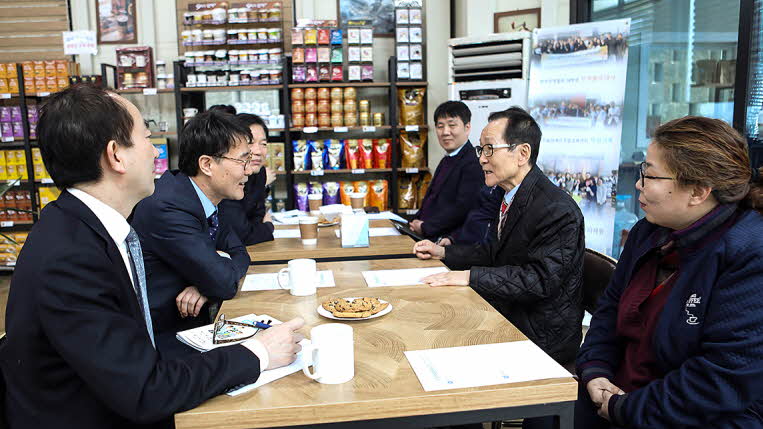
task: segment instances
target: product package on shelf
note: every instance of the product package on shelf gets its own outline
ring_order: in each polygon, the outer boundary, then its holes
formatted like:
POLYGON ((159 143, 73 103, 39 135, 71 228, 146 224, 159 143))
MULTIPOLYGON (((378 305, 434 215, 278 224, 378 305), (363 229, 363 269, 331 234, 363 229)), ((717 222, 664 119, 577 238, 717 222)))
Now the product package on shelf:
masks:
POLYGON ((292 49, 292 82, 296 83, 313 82, 340 82, 344 80, 344 69, 343 65, 344 53, 342 45, 342 32, 336 20, 306 20, 300 19, 291 31, 292 49))
POLYGON ((153 48, 146 46, 138 47, 121 48, 116 50, 117 64, 117 85, 118 89, 146 88, 155 87, 153 56, 153 48))
POLYGON ((368 20, 350 20, 347 24, 347 39, 348 53, 347 57, 348 81, 374 81, 373 56, 373 44, 374 40, 373 33, 372 21, 368 20))
POLYGON ((412 125, 424 125, 424 97, 426 93, 426 88, 399 88, 398 93, 399 125, 403 126, 412 125))
POLYGON ((427 134, 424 132, 414 132, 400 131, 400 146, 402 155, 401 160, 401 168, 420 168, 425 167, 425 155, 427 134))
POLYGON ((395 36, 397 60, 397 80, 424 80, 423 42, 424 41, 422 11, 422 5, 420 0, 395 0, 395 36))
MULTIPOLYGON (((43 95, 56 92, 66 88, 70 85, 69 78, 71 66, 69 62, 65 60, 48 60, 44 61, 25 61, 21 63, 24 82, 24 88, 26 95, 43 95)), ((17 74, 17 63, 0 63, 0 93, 4 93, 19 94, 19 78, 17 74)))
POLYGON ((358 119, 358 105, 355 88, 351 87, 343 88, 339 87, 323 88, 292 88, 291 97, 292 127, 307 127, 354 127, 359 125, 366 126, 370 125, 369 115, 370 107, 367 100, 361 100, 364 104, 360 113, 360 123, 358 119))

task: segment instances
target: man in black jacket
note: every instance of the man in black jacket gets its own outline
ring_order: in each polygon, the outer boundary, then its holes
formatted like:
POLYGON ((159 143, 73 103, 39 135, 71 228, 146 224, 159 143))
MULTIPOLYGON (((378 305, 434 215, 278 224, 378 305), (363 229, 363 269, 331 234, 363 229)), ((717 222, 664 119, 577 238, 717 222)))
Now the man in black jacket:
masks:
POLYGON ((423 280, 432 286, 450 285, 471 286, 529 338, 561 364, 573 361, 581 340, 582 302, 582 274, 584 250, 584 223, 581 211, 569 195, 549 181, 536 165, 541 135, 540 129, 532 117, 520 108, 511 108, 505 111, 493 113, 481 135, 480 160, 488 187, 498 185, 506 191, 500 212, 496 213, 497 237, 485 244, 441 247, 427 240, 415 243, 414 252, 421 259, 440 259, 454 271, 430 276, 423 280))
POLYGON ((441 161, 436 169, 416 217, 410 224, 412 230, 429 239, 435 240, 451 233, 462 225, 468 214, 477 202, 483 179, 479 162, 468 139, 471 128, 471 112, 462 101, 447 101, 436 108, 434 116, 438 141, 447 154, 441 161))

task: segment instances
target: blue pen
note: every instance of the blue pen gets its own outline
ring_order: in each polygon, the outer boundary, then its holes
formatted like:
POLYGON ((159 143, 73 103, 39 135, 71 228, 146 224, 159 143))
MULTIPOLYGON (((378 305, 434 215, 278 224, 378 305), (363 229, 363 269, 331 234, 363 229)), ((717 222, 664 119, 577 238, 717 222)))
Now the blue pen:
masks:
MULTIPOLYGON (((262 329, 267 329, 271 327, 272 327, 272 325, 265 323, 257 321, 254 324, 255 327, 262 329)), ((270 322, 270 320, 267 321, 270 322)))

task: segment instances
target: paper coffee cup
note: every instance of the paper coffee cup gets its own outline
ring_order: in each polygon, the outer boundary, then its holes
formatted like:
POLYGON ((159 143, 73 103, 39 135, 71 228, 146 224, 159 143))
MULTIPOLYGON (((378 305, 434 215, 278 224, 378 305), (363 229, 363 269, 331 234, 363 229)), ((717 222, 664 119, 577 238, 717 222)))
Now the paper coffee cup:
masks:
POLYGON ((319 194, 310 194, 308 196, 309 208, 311 212, 317 212, 319 211, 322 204, 323 197, 319 194))
POLYGON ((299 224, 300 234, 302 241, 303 245, 313 245, 317 244, 318 230, 317 224, 319 218, 312 216, 299 217, 299 224))
POLYGON ((351 196, 351 207, 354 209, 363 209, 365 204, 365 193, 352 193, 351 196))

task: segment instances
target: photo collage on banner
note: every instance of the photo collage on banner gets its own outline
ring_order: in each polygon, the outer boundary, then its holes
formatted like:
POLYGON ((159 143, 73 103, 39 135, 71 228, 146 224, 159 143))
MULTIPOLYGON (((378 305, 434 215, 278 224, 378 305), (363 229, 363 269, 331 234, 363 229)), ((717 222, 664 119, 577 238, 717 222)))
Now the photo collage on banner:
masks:
POLYGON ((553 183, 567 191, 579 205, 585 218, 586 247, 611 255, 612 251, 615 211, 615 197, 621 142, 622 116, 626 79, 630 19, 625 19, 534 30, 527 109, 537 121, 543 133, 538 161, 538 166, 553 183))

